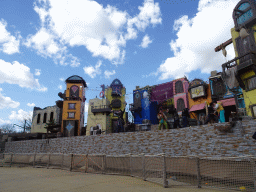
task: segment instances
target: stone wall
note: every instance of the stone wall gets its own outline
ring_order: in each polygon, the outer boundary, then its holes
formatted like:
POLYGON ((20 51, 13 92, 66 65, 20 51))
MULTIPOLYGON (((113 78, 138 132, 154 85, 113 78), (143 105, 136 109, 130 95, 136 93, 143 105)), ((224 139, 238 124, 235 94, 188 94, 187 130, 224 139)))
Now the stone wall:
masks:
POLYGON ((141 132, 118 133, 114 133, 106 135, 90 136, 81 136, 66 138, 61 138, 46 140, 34 140, 24 141, 6 142, 5 151, 7 153, 13 152, 14 153, 62 153, 85 154, 97 154, 118 155, 131 153, 134 154, 140 154, 142 153, 154 155, 153 154, 165 153, 172 156, 179 156, 194 155, 211 157, 212 156, 216 157, 221 156, 232 157, 236 156, 255 155, 256 149, 255 140, 252 139, 252 135, 256 130, 256 120, 250 120, 246 121, 238 121, 235 127, 233 128, 234 132, 225 134, 221 133, 212 126, 208 125, 198 126, 186 128, 157 131, 153 127, 153 131, 141 132))

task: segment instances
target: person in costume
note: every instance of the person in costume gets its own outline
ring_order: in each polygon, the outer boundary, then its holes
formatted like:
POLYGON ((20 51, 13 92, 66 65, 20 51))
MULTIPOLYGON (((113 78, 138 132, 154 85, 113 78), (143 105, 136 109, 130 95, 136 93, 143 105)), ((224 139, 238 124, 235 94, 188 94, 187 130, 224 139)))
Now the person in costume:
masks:
POLYGON ((168 129, 167 121, 167 117, 166 116, 162 110, 161 108, 157 116, 159 120, 159 128, 158 126, 159 130, 161 130, 161 126, 164 125, 165 129, 168 129))
POLYGON ((217 104, 215 104, 215 110, 218 112, 219 116, 219 121, 220 123, 224 123, 225 121, 225 111, 223 106, 221 102, 217 102, 217 104))

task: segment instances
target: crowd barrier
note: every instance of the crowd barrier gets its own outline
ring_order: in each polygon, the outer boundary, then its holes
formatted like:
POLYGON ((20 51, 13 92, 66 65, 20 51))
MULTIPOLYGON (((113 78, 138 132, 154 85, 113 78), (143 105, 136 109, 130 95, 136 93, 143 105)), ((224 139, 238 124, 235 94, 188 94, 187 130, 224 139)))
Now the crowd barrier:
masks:
POLYGON ((113 156, 101 154, 65 154, 43 153, 27 154, 5 153, 0 165, 1 166, 31 166, 35 168, 40 167, 44 167, 48 169, 54 168, 80 172, 106 174, 115 174, 140 178, 146 181, 149 181, 160 184, 164 187, 180 186, 203 187, 213 187, 232 190, 239 190, 244 189, 247 191, 255 191, 256 187, 256 168, 255 164, 256 158, 252 156, 219 158, 204 158, 193 156, 188 156, 174 157, 163 154, 155 155, 135 155, 129 154, 125 155, 113 156))

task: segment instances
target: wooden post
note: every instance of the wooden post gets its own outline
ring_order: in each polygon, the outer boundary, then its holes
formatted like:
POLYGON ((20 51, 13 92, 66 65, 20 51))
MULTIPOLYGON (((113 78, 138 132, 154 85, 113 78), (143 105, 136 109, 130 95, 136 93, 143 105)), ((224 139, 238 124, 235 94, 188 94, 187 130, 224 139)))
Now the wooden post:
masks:
POLYGON ((36 153, 34 154, 33 167, 34 169, 35 167, 35 165, 36 153))
POLYGON ((166 173, 166 158, 165 154, 162 155, 163 159, 163 187, 166 188, 168 187, 168 184, 167 180, 166 176, 167 178, 166 173))
POLYGON ((255 160, 254 158, 250 158, 252 168, 251 169, 253 172, 253 176, 254 188, 253 188, 255 192, 256 188, 256 173, 255 160))
POLYGON ((73 154, 71 154, 71 160, 70 167, 70 171, 72 171, 73 158, 73 154))
POLYGON ((47 170, 49 168, 50 160, 50 152, 49 155, 47 166, 47 170))
POLYGON ((132 172, 132 154, 129 154, 130 158, 130 176, 133 177, 132 172))
POLYGON ((143 180, 146 181, 146 177, 145 168, 145 154, 141 154, 143 155, 143 180))
POLYGON ((106 154, 102 155, 102 174, 106 174, 105 173, 106 169, 105 171, 106 167, 106 155, 104 155, 106 154))
POLYGON ((87 172, 88 168, 89 161, 88 156, 88 154, 86 154, 85 167, 85 172, 87 172))
POLYGON ((197 176, 198 184, 198 188, 201 188, 201 181, 200 168, 200 158, 198 157, 196 157, 196 160, 197 164, 196 162, 197 166, 197 176))

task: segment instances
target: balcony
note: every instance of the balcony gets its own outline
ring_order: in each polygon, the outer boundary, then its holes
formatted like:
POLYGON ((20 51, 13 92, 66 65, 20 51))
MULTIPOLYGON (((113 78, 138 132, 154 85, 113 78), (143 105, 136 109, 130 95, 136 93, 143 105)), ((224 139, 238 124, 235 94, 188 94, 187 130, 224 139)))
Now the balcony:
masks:
POLYGON ((250 51, 241 56, 237 57, 236 57, 230 61, 226 62, 227 63, 222 64, 222 70, 224 73, 226 68, 227 69, 231 68, 235 66, 237 66, 237 72, 236 79, 238 80, 239 84, 242 89, 246 90, 246 87, 243 81, 240 76, 244 73, 250 70, 253 70, 256 74, 256 61, 255 57, 256 53, 252 51, 250 51), (238 66, 237 63, 238 58, 240 60, 240 64, 238 66), (236 62, 236 64, 230 65, 234 62, 236 62))
POLYGON ((95 113, 106 113, 107 115, 111 113, 111 108, 107 105, 102 105, 98 106, 91 106, 91 112, 94 113, 95 116, 95 113))

